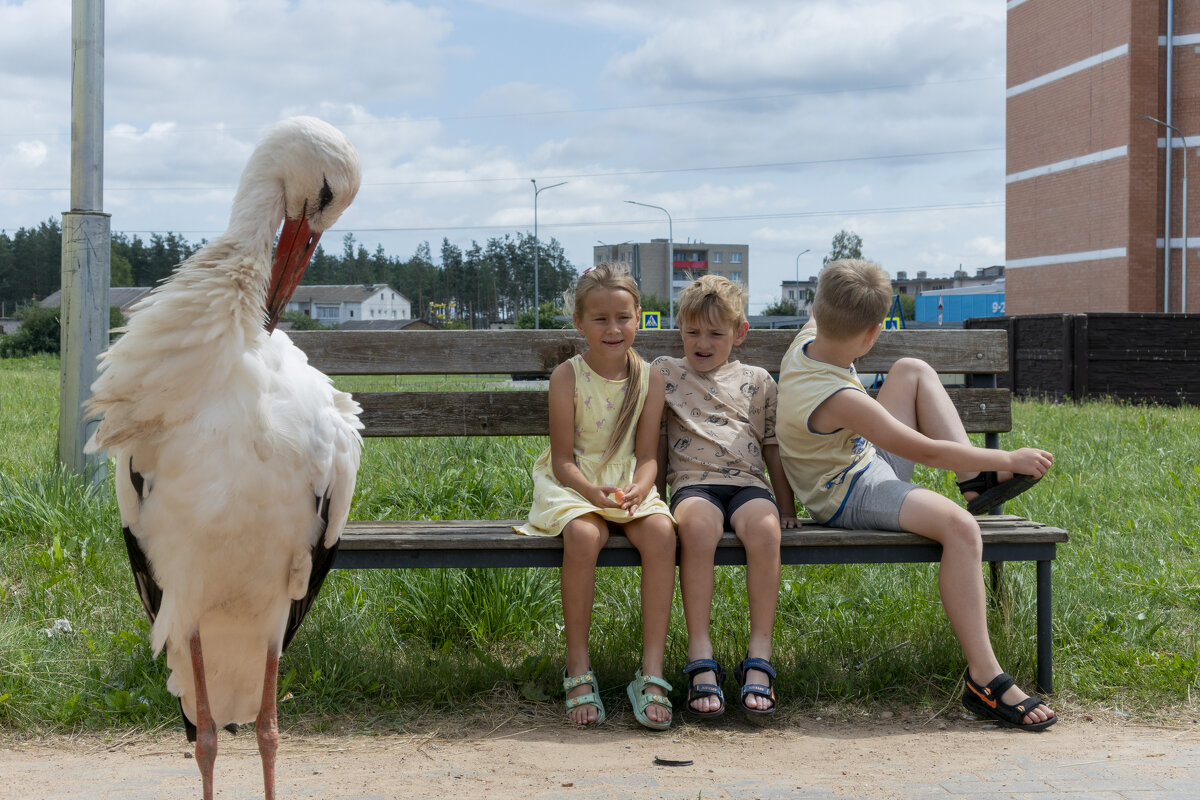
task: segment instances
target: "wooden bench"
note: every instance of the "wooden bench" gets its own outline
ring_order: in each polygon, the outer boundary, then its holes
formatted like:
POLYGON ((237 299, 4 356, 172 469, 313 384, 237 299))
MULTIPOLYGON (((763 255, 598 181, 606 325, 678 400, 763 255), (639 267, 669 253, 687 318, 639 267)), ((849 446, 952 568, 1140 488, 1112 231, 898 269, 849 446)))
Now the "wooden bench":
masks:
MULTIPOLYGON (((333 331, 293 332, 292 338, 307 354, 312 365, 330 375, 492 375, 548 376, 555 366, 584 349, 584 342, 574 331, 333 331)), ((495 521, 363 520, 348 523, 334 568, 561 567, 562 537, 525 537, 511 532, 516 520, 495 521)), ((367 437, 548 435, 548 399, 544 384, 533 383, 535 390, 357 392, 367 437)), ((1003 330, 884 331, 875 347, 856 365, 866 384, 872 373, 886 373, 893 361, 906 355, 922 358, 943 374, 964 376, 967 388, 949 389, 969 433, 984 433, 986 446, 999 447, 999 433, 1011 430, 1010 392, 996 387, 995 375, 1008 370, 1007 336, 1003 330)), ((998 564, 1008 561, 1033 561, 1037 563, 1036 649, 1038 686, 1044 692, 1052 692, 1051 567, 1058 543, 1068 541, 1066 531, 1014 516, 998 515, 981 518, 984 560, 993 563, 993 581, 999 578, 998 564)), ((941 546, 919 535, 900 532, 827 528, 806 521, 800 529, 782 531, 783 564, 910 563, 940 561, 941 546)), ((795 331, 753 329, 732 357, 776 372, 795 331)), ((635 347, 647 361, 661 355, 683 356, 678 331, 640 332, 635 347)), ((613 535, 599 558, 601 566, 636 566, 639 554, 624 536, 613 535)), ((727 532, 717 551, 717 564, 745 564, 745 552, 732 532, 727 532)), ((513 466, 528 471, 531 463, 513 466)))

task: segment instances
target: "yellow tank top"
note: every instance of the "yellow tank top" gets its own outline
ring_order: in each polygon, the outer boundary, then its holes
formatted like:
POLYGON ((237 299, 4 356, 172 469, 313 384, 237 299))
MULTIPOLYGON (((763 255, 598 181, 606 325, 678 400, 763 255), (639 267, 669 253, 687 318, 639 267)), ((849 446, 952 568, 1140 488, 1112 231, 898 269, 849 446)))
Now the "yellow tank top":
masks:
POLYGON ((853 367, 843 368, 810 358, 805 351, 805 346, 815 338, 815 329, 806 329, 797 335, 783 358, 780 370, 776 432, 782 462, 792 489, 815 520, 825 524, 837 518, 856 477, 872 462, 876 448, 855 432, 845 429, 825 434, 813 432, 810 426, 811 415, 827 398, 842 390, 865 391, 853 367))

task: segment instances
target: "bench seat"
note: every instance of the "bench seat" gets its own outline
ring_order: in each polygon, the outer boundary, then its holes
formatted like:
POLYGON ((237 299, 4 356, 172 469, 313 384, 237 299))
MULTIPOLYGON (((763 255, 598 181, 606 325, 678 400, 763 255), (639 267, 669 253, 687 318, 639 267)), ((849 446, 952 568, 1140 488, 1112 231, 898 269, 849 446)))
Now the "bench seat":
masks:
MULTIPOLYGON (((394 391, 354 392, 363 409, 364 437, 547 436, 548 398, 545 381, 511 381, 510 376, 545 379, 558 364, 585 350, 582 338, 573 330, 504 331, 395 331, 373 332, 313 331, 292 333, 292 340, 306 353, 312 365, 329 375, 390 376, 418 376, 417 380, 394 391), (463 389, 430 391, 423 376, 474 376, 463 389)), ((333 566, 342 569, 559 567, 562 560, 562 538, 521 536, 511 530, 520 520, 357 520, 348 524, 333 566)), ((999 447, 999 435, 1012 429, 1010 391, 996 386, 996 375, 1009 371, 1007 332, 1002 330, 887 330, 855 365, 869 387, 873 373, 886 373, 899 357, 920 357, 941 374, 968 433, 983 433, 986 447, 999 447)), ((1034 561, 1037 566, 1036 630, 1037 682, 1041 691, 1052 692, 1051 567, 1058 544, 1068 541, 1068 532, 1015 516, 997 514, 979 518, 983 541, 983 561, 991 563, 994 589, 1002 593, 1001 566, 1006 561, 1034 561)), ((784 564, 930 563, 941 560, 941 546, 918 535, 900 532, 827 528, 806 521, 800 529, 783 531, 781 556, 784 564)), ((732 358, 777 372, 795 331, 752 330, 732 358)), ((660 355, 683 356, 678 331, 641 331, 634 346, 648 362, 660 355)), ((599 566, 637 566, 638 552, 621 533, 614 532, 599 557, 599 566)), ((718 565, 745 564, 745 552, 732 533, 726 533, 715 554, 718 565)), ((531 464, 497 466, 528 471, 531 464)))

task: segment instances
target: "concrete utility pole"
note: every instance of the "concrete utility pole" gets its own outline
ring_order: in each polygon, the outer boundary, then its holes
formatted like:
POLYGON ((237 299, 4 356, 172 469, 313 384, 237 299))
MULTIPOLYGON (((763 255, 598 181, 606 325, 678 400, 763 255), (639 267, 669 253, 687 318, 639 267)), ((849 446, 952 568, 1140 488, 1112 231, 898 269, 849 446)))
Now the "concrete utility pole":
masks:
POLYGON ((106 460, 96 455, 85 457, 82 450, 93 426, 84 424, 82 405, 97 374, 97 359, 109 341, 110 216, 102 212, 103 182, 103 54, 104 0, 72 0, 72 32, 71 210, 62 215, 62 270, 60 400, 58 443, 60 463, 98 483, 103 481, 106 460))

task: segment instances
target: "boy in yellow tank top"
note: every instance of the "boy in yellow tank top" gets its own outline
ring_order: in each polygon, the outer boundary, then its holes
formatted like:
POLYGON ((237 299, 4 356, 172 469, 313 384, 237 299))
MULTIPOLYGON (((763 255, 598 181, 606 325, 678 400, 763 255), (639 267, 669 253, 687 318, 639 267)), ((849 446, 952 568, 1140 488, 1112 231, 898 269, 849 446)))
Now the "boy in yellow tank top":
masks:
POLYGON ((910 531, 942 544, 939 585, 943 605, 968 662, 963 704, 972 712, 1027 731, 1043 730, 1058 719, 1041 698, 1027 697, 999 666, 989 639, 981 564, 983 540, 974 513, 983 513, 1020 493, 1042 477, 1054 461, 1050 453, 1033 447, 1010 451, 972 447, 956 410, 934 370, 918 359, 904 358, 895 362, 875 400, 863 389, 852 363, 873 348, 892 300, 891 280, 878 265, 858 259, 831 262, 820 274, 812 318, 794 339, 781 364, 777 434, 782 462, 793 491, 817 521, 839 527, 910 531), (910 482, 914 463, 956 471, 968 508, 910 482))

